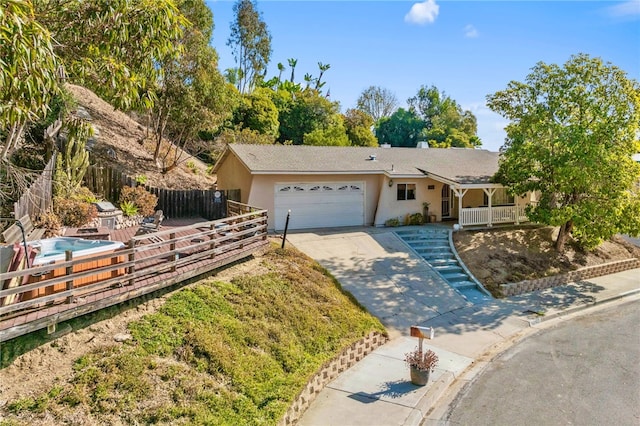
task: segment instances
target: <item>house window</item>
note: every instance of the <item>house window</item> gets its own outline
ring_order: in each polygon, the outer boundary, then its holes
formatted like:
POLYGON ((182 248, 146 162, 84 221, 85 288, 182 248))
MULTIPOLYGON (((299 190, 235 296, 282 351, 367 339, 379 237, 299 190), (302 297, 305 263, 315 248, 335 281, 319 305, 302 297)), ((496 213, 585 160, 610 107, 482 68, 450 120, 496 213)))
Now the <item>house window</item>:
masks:
POLYGON ((397 184, 397 200, 415 200, 416 198, 415 194, 416 188, 416 184, 397 184))
MULTIPOLYGON (((498 188, 493 195, 492 200, 492 206, 496 206, 505 205, 515 204, 514 196, 509 194, 506 188, 498 188)), ((486 193, 484 195, 484 205, 488 205, 488 197, 486 193)))

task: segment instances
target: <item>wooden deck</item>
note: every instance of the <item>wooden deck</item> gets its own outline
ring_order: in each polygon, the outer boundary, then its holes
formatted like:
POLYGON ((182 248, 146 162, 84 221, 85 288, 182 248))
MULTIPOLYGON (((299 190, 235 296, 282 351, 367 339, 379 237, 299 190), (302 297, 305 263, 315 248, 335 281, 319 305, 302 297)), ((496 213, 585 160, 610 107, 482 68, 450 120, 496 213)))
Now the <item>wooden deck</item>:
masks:
POLYGON ((90 260, 98 262, 106 260, 105 265, 89 270, 78 271, 78 266, 88 258, 72 259, 55 264, 55 269, 66 268, 64 276, 51 277, 52 265, 32 267, 26 270, 1 274, 0 283, 18 277, 23 284, 17 287, 0 290, 0 342, 5 341, 95 311, 207 274, 225 265, 247 257, 268 245, 266 210, 249 209, 239 210, 240 214, 217 221, 199 222, 192 220, 179 220, 167 221, 158 232, 135 236, 137 228, 111 231, 111 241, 124 241, 128 247, 110 253, 91 256, 90 260), (93 278, 98 274, 109 277, 95 282, 85 280, 93 278), (28 276, 41 276, 40 281, 30 283, 28 276), (37 292, 37 297, 26 297, 37 292))

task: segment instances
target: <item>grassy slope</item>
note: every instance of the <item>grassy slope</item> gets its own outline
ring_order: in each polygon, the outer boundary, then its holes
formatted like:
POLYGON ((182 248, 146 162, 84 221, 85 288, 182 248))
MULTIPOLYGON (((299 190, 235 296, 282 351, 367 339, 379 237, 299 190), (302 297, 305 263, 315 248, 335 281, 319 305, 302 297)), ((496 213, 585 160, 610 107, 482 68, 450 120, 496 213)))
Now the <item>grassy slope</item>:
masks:
POLYGON ((157 312, 129 325, 133 340, 82 357, 76 361, 74 377, 67 383, 53 386, 49 392, 38 397, 9 402, 7 406, 13 420, 35 423, 53 419, 57 422, 119 424, 123 423, 210 424, 275 424, 286 411, 292 400, 316 371, 345 347, 374 330, 384 331, 382 325, 340 290, 338 283, 318 264, 295 250, 274 248, 263 257, 263 266, 268 272, 224 282, 208 280, 176 294, 157 312))

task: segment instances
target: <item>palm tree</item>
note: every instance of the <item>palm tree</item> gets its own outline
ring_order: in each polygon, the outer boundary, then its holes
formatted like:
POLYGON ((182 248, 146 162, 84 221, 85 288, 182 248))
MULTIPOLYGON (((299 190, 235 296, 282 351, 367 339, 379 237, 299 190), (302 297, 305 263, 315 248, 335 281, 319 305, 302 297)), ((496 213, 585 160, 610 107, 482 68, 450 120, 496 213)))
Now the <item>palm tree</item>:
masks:
POLYGON ((306 82, 306 88, 309 88, 310 84, 313 79, 312 75, 308 73, 306 73, 304 77, 304 81, 306 82))
POLYGON ((288 63, 291 68, 291 73, 290 82, 294 83, 294 75, 295 67, 297 63, 297 59, 291 58, 289 60, 288 58, 288 63))
POLYGON ((321 80, 324 73, 326 71, 330 68, 330 64, 323 64, 319 61, 318 64, 320 70, 320 74, 317 80, 316 81, 316 85, 315 89, 318 90, 325 84, 321 84, 321 80))
POLYGON ((279 71, 278 80, 278 85, 281 81, 281 78, 282 74, 285 69, 285 67, 282 63, 278 63, 277 66, 277 67, 279 71))

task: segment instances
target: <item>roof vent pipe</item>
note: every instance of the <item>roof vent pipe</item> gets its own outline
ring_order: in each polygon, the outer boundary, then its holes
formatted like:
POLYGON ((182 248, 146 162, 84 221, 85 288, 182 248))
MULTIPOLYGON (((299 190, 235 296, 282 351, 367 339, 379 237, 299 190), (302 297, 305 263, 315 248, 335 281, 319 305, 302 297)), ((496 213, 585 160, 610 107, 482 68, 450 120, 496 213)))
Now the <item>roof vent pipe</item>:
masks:
POLYGON ((377 157, 376 158, 376 154, 371 154, 369 157, 370 160, 372 161, 376 161, 377 157))

